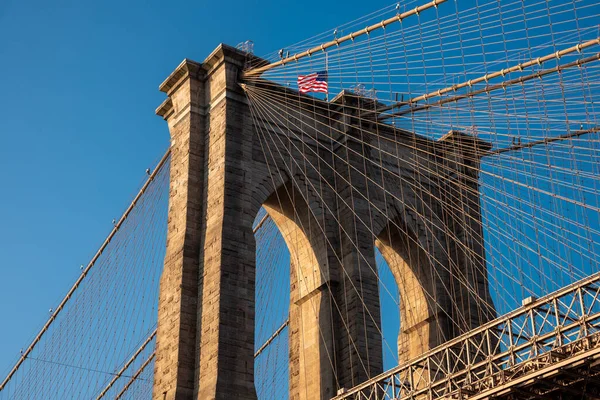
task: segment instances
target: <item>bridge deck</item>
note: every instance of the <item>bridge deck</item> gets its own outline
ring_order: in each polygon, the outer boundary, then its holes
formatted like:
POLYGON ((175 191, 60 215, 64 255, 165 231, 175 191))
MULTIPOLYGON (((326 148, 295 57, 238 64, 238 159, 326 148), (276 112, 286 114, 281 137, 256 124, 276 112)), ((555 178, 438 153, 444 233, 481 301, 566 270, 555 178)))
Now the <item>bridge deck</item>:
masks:
POLYGON ((455 399, 543 399, 600 398, 600 274, 596 274, 518 309, 467 334, 452 340, 407 364, 400 366, 337 396, 335 400, 350 399, 455 399))

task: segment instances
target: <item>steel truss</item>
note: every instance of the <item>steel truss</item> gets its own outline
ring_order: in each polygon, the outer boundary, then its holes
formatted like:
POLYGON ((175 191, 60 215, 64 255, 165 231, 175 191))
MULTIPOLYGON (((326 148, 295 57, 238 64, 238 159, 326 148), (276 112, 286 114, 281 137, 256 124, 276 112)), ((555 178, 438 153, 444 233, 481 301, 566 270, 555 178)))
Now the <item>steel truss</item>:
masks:
POLYGON ((406 364, 397 367, 335 397, 334 400, 433 399, 543 399, 600 398, 600 272, 535 301, 432 350, 406 364))

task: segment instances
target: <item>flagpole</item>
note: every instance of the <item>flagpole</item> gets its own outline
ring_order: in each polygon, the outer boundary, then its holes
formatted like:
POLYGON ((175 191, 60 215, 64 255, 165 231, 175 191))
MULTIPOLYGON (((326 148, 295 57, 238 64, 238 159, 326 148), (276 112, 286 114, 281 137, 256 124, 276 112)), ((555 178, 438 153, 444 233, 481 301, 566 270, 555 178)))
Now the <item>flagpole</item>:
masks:
MULTIPOLYGON (((327 78, 328 81, 328 54, 329 53, 325 52, 325 70, 327 78)), ((325 100, 328 101, 328 88, 325 97, 326 97, 325 100)))

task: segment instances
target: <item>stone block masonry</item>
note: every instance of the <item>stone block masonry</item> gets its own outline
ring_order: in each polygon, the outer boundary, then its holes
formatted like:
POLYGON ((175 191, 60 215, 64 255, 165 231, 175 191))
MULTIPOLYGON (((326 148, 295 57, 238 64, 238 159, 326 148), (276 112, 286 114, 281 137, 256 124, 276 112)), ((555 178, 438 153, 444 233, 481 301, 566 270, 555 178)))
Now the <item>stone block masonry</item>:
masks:
POLYGON ((285 105, 289 124, 285 128, 267 115, 253 116, 240 77, 249 55, 222 44, 202 64, 185 59, 159 88, 168 96, 156 112, 168 122, 171 139, 171 162, 167 250, 160 284, 159 307, 153 399, 257 399, 254 387, 255 242, 251 224, 263 205, 283 235, 291 255, 291 296, 289 329, 290 399, 325 399, 333 397, 340 388, 350 388, 382 372, 382 354, 378 283, 373 246, 378 245, 391 268, 401 292, 402 326, 399 338, 401 360, 412 357, 491 318, 493 309, 487 287, 482 242, 477 188, 478 154, 486 146, 458 132, 436 142, 405 131, 377 126, 357 114, 356 97, 343 93, 327 104, 270 83, 268 88, 290 99, 285 105), (321 168, 298 168, 295 159, 321 168), (468 279, 451 280, 450 271, 468 279), (455 316, 469 313, 457 326, 455 316), (452 290, 446 290, 444 278, 451 282, 452 290), (482 313, 481 299, 490 306, 482 313), (365 169, 365 158, 375 161, 365 169), (460 213, 452 205, 460 201, 460 213), (429 187, 427 194, 417 188, 429 187))

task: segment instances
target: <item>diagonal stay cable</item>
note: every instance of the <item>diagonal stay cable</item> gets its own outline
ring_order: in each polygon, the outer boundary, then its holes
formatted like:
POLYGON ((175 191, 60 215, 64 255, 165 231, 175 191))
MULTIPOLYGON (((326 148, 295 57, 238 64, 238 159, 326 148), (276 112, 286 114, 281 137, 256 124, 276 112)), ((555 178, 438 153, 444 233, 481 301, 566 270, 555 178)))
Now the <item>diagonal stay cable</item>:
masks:
POLYGON ((121 399, 123 395, 128 391, 131 386, 136 380, 140 379, 139 377, 144 370, 148 365, 154 358, 155 356, 155 352, 152 352, 151 354, 134 374, 123 388, 119 394, 115 397, 115 400, 121 399))
POLYGON ((157 331, 155 328, 153 331, 144 342, 132 356, 114 376, 112 380, 111 380, 97 397, 96 400, 100 400, 109 390, 114 384, 123 374, 136 359, 145 348, 152 340, 156 335, 157 331))

